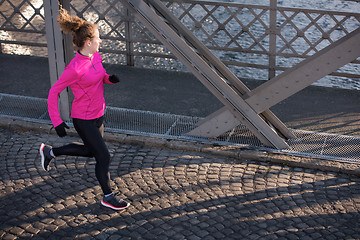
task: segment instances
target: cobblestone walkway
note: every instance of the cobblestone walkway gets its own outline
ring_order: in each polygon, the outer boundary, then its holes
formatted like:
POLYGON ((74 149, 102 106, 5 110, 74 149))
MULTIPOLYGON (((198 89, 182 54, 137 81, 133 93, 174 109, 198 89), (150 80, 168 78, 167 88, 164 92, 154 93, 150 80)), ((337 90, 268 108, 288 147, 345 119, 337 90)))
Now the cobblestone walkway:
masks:
POLYGON ((360 239, 360 181, 358 177, 342 174, 290 167, 253 161, 242 161, 206 154, 178 150, 147 147, 136 145, 125 145, 115 142, 107 143, 111 152, 112 160, 110 168, 114 187, 132 204, 128 209, 118 212, 102 207, 99 203, 102 196, 94 172, 94 160, 88 158, 58 157, 49 173, 41 170, 38 148, 41 142, 59 145, 79 139, 68 137, 61 139, 54 135, 16 131, 0 127, 0 239, 162 239, 360 239))

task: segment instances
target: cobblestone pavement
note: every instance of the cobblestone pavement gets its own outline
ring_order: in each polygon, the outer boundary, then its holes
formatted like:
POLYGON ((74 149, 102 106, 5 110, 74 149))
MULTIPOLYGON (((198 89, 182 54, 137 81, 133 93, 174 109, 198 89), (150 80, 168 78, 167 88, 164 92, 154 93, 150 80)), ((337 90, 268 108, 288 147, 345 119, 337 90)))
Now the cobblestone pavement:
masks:
POLYGON ((100 206, 101 192, 94 174, 94 159, 78 157, 57 157, 49 173, 41 170, 38 148, 41 142, 58 145, 79 139, 71 137, 61 139, 54 135, 13 130, 0 127, 0 239, 7 239, 254 239, 360 239, 360 195, 359 178, 350 175, 299 168, 295 168, 263 162, 234 160, 230 158, 201 153, 136 145, 126 145, 116 142, 107 142, 112 158, 110 169, 114 187, 132 204, 128 209, 118 212, 100 206))

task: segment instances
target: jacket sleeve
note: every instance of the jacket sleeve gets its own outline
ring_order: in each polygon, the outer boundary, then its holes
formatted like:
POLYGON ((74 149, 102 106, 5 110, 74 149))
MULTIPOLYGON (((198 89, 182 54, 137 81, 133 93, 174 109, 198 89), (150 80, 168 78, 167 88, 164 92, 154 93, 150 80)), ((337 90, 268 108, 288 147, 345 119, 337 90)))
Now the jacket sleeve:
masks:
POLYGON ((110 74, 109 76, 106 72, 103 80, 104 83, 109 84, 113 84, 113 83, 109 81, 110 74))
POLYGON ((56 127, 62 123, 63 121, 60 116, 58 99, 61 92, 67 87, 73 83, 77 79, 77 75, 76 72, 70 69, 65 68, 64 72, 63 73, 56 83, 52 86, 49 92, 48 99, 48 110, 51 121, 54 127, 56 127))

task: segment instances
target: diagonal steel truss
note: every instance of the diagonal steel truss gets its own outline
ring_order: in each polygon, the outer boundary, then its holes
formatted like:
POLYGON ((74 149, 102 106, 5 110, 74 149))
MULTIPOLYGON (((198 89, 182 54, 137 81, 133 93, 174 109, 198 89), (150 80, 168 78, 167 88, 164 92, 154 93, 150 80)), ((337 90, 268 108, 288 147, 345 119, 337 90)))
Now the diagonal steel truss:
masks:
POLYGON ((262 85, 255 90, 251 91, 235 76, 189 31, 180 23, 176 17, 157 0, 124 0, 125 6, 132 10, 135 16, 180 60, 225 106, 225 107, 214 113, 200 123, 199 127, 188 134, 202 136, 217 136, 229 130, 240 123, 244 124, 264 145, 281 149, 288 148, 285 138, 294 137, 283 123, 270 112, 268 108, 297 92, 324 76, 360 56, 360 47, 357 43, 360 39, 360 28, 327 47, 308 59, 304 61, 275 78, 262 85))
MULTIPOLYGON (((223 65, 199 42, 193 37, 191 33, 187 32, 181 23, 177 22, 170 12, 157 1, 148 1, 146 2, 139 0, 129 1, 125 1, 127 6, 133 10, 135 14, 142 22, 164 45, 168 47, 179 60, 211 91, 227 108, 235 117, 252 131, 256 137, 260 139, 265 145, 280 148, 288 148, 288 146, 283 138, 282 138, 268 125, 264 119, 255 112, 244 100, 240 95, 250 91, 223 65)), ((275 122, 280 126, 280 121, 275 122)))

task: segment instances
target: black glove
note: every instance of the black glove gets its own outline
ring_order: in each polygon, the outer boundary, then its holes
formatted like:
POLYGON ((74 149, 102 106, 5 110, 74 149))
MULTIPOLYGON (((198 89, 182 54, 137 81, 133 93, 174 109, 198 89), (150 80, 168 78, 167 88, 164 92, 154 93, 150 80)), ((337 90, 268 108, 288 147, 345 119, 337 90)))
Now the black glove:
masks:
POLYGON ((113 83, 118 83, 119 81, 118 77, 116 75, 113 75, 109 76, 109 81, 113 83))
POLYGON ((65 128, 69 129, 69 128, 63 121, 61 124, 56 127, 55 128, 56 132, 59 137, 63 137, 67 135, 66 130, 65 132, 65 128))

